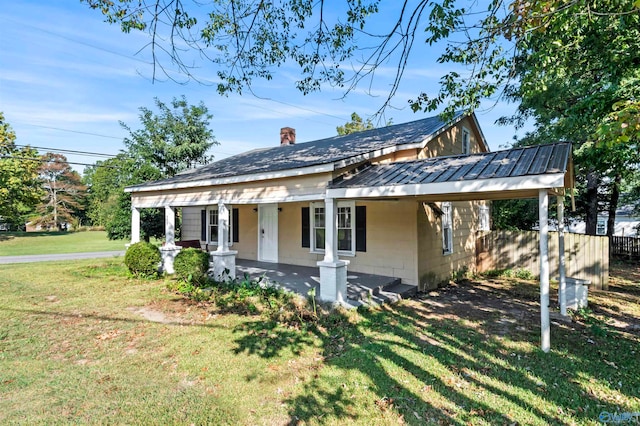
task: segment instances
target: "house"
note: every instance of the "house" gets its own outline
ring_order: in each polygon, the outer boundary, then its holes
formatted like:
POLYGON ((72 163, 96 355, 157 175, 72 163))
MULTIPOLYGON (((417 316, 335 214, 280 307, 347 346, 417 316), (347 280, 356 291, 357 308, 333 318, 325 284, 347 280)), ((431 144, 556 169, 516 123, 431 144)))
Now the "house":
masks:
MULTIPOLYGON (((640 236, 640 218, 634 211, 634 205, 622 205, 616 210, 615 227, 613 234, 615 236, 637 237, 640 236)), ((607 235, 607 230, 608 216, 607 212, 600 212, 597 217, 596 234, 599 235, 607 235)), ((584 221, 572 221, 568 228, 570 232, 584 234, 586 231, 586 225, 584 221)))
POLYGON ((182 211, 182 240, 198 240, 210 251, 214 276, 235 275, 235 258, 318 267, 320 274, 320 299, 339 302, 346 297, 347 270, 395 277, 423 289, 432 288, 458 272, 475 271, 476 233, 489 227, 490 199, 541 196, 541 214, 549 193, 558 195, 573 185, 571 145, 563 144, 490 152, 475 115, 458 113, 448 124, 436 116, 407 123, 304 143, 296 143, 295 129, 282 128, 280 144, 227 158, 167 179, 128 187, 132 197, 132 241, 139 241, 141 208, 165 208, 166 243, 162 253, 168 266, 177 250, 173 244, 176 208, 182 211))

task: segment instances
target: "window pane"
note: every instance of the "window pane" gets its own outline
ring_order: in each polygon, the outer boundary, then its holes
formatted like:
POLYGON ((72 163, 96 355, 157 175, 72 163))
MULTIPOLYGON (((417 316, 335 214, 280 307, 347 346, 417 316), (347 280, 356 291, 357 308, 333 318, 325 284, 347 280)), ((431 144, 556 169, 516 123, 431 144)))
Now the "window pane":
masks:
POLYGON ((341 207, 339 208, 338 209, 338 227, 341 228, 351 228, 351 208, 349 207, 341 207))
POLYGON ((218 241, 217 240, 218 234, 218 211, 216 210, 209 210, 209 241, 214 242, 218 241))
POLYGON ((326 249, 325 248, 325 229, 323 228, 316 228, 315 231, 315 249, 320 250, 326 249))
POLYGON ((351 251, 352 249, 352 234, 350 229, 339 229, 338 232, 338 250, 351 251))
POLYGON ((325 227, 325 213, 324 208, 315 208, 314 211, 315 218, 314 219, 314 227, 325 227))

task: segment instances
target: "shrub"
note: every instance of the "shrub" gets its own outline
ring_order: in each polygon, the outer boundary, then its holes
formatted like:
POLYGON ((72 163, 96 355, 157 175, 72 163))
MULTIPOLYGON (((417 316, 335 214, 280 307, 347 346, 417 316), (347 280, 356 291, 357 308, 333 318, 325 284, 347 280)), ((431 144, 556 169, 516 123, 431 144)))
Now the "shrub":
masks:
POLYGON ((139 242, 134 244, 133 244, 127 249, 124 260, 126 266, 133 275, 137 277, 152 277, 157 275, 159 264, 161 261, 161 255, 159 249, 153 244, 145 242, 139 242))
POLYGON ((176 274, 181 280, 198 285, 204 284, 208 278, 207 274, 209 266, 209 253, 208 253, 196 248, 185 248, 178 253, 174 261, 174 269, 176 274))

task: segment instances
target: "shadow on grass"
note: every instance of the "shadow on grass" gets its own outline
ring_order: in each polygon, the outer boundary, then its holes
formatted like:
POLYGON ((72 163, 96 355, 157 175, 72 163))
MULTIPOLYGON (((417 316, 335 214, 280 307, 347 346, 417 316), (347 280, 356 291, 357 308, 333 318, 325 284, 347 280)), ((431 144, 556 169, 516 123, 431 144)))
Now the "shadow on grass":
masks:
MULTIPOLYGON (((405 303, 399 306, 361 311, 356 322, 348 314, 336 312, 312 332, 321 342, 325 368, 340 376, 339 380, 326 378, 320 373, 311 381, 304 384, 300 394, 287 400, 292 423, 356 420, 363 415, 353 405, 353 391, 344 391, 351 386, 347 379, 355 374, 366 379, 375 398, 366 404, 369 410, 378 410, 382 415, 392 409, 409 424, 474 424, 482 421, 491 424, 564 424, 596 422, 601 412, 639 412, 640 366, 635 360, 638 343, 637 337, 614 332, 601 336, 592 335, 587 327, 570 323, 555 323, 552 332, 552 352, 545 354, 539 350, 539 309, 532 292, 517 284, 515 296, 508 290, 472 282, 447 290, 448 294, 405 303), (630 403, 617 399, 618 395, 624 395, 630 403)), ((250 332, 237 339, 237 353, 248 353, 270 358, 286 349, 298 352, 311 341, 302 332, 266 323, 252 323, 250 332)))

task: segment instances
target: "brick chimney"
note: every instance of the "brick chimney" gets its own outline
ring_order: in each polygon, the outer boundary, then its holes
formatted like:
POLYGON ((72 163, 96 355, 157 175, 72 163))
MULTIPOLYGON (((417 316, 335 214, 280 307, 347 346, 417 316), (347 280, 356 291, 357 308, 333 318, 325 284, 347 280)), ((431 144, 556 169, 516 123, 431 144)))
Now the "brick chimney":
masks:
POLYGON ((280 142, 281 146, 287 145, 291 145, 295 144, 296 137, 296 133, 294 128, 288 127, 282 127, 280 133, 280 142))

